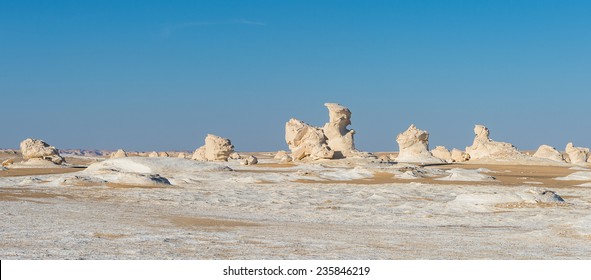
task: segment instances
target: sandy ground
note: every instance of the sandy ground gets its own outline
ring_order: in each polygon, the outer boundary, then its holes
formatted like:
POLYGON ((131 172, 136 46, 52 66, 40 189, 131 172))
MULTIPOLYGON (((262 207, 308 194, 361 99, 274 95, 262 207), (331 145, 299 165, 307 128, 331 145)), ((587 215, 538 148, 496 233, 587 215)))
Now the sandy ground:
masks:
MULTIPOLYGON (((153 186, 126 184, 97 171, 69 168, 46 170, 5 170, 0 172, 0 257, 4 259, 588 259, 591 255, 591 191, 581 185, 591 180, 573 181, 555 180, 582 170, 571 166, 493 165, 450 164, 423 167, 414 165, 345 160, 316 163, 279 164, 266 154, 257 154, 262 164, 242 167, 237 161, 193 166, 193 161, 178 159, 145 163, 170 181, 171 185, 153 186), (494 181, 438 181, 455 167, 494 177, 494 181), (550 203, 531 201, 526 198, 529 191, 536 188, 554 190, 566 203, 550 203), (410 172, 427 176, 409 179, 399 177, 410 172), (216 168, 228 165, 233 171, 216 168)), ((138 170, 147 169, 136 162, 131 165, 113 165, 138 170)))

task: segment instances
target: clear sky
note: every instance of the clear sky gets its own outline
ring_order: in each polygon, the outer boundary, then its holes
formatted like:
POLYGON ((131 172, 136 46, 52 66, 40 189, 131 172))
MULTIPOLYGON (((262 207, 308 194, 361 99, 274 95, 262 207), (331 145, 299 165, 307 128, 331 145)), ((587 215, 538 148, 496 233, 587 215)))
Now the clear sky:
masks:
POLYGON ((207 132, 230 138, 238 151, 268 151, 287 149, 284 138, 284 123, 292 117, 320 126, 329 119, 324 102, 336 102, 349 107, 353 113, 351 128, 355 129, 358 149, 369 151, 398 150, 395 137, 412 123, 430 132, 430 144, 462 148, 472 143, 474 124, 480 123, 489 126, 493 140, 511 142, 521 149, 534 149, 541 144, 551 144, 562 150, 569 140, 577 146, 591 146, 591 1, 473 1, 244 1, 54 1, 0 0, 0 148, 17 148, 20 141, 28 137, 43 139, 59 148, 80 148, 144 150, 191 150, 202 145, 207 132))

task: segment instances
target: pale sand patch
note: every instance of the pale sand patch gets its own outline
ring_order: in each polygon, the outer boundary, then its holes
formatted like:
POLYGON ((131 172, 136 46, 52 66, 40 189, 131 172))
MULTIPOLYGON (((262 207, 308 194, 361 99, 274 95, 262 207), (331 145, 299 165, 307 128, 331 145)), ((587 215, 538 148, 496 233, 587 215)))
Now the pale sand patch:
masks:
POLYGON ((67 173, 78 172, 84 170, 84 168, 18 168, 14 169, 9 169, 0 171, 0 177, 7 177, 28 176, 40 175, 61 174, 67 173))
POLYGON ((278 168, 285 168, 294 167, 298 165, 291 163, 259 163, 255 165, 252 166, 256 167, 265 168, 263 167, 278 168))

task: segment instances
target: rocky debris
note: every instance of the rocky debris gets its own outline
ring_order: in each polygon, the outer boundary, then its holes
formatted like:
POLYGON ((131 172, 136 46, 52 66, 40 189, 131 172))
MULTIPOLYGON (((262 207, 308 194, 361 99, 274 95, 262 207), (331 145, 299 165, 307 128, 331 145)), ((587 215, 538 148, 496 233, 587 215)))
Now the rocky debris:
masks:
POLYGON ((479 159, 503 159, 501 160, 522 158, 525 156, 517 150, 513 145, 509 143, 494 141, 488 137, 490 133, 488 128, 482 125, 476 125, 474 129, 475 138, 472 146, 466 148, 466 153, 470 155, 470 160, 479 159))
POLYGON ((205 139, 205 145, 197 149, 194 153, 192 157, 193 160, 206 161, 227 161, 230 156, 234 151, 234 147, 229 139, 223 138, 209 133, 205 139))
POLYGON ((432 150, 431 149, 431 154, 435 157, 440 159, 444 161, 449 163, 452 162, 452 157, 451 153, 446 147, 442 146, 436 146, 436 148, 432 150))
POLYGON ((589 155, 590 151, 589 148, 575 147, 572 143, 568 143, 565 149, 566 154, 568 155, 567 162, 571 163, 572 164, 585 165, 589 159, 589 155))
POLYGON ((159 154, 155 151, 153 151, 149 153, 148 156, 149 157, 159 157, 159 154))
POLYGON ((555 149, 555 148, 548 145, 541 145, 533 155, 533 157, 537 158, 546 159, 558 162, 565 162, 565 161, 561 153, 555 149))
POLYGON ((235 152, 234 152, 230 154, 229 157, 230 159, 237 160, 241 159, 242 157, 239 153, 235 152))
POLYGON ((28 138, 21 142, 20 145, 21 152, 24 159, 30 161, 42 160, 54 163, 59 165, 65 163, 64 158, 59 154, 58 150, 54 147, 41 140, 34 139, 28 138))
POLYGON ((327 140, 322 130, 322 129, 314 127, 299 120, 291 118, 286 124, 286 132, 285 139, 291 151, 291 155, 294 160, 300 160, 307 158, 314 160, 321 159, 330 159, 334 158, 334 153, 328 145, 327 140))
POLYGON ((6 167, 11 165, 14 164, 17 159, 18 158, 10 158, 5 160, 4 160, 1 165, 1 166, 6 167))
POLYGON ((428 148, 428 139, 429 135, 427 131, 417 129, 413 123, 406 131, 397 136, 396 140, 399 146, 399 154, 396 161, 401 162, 430 163, 442 163, 442 160, 433 156, 428 148))
POLYGON ((122 149, 118 149, 118 150, 110 155, 110 158, 119 158, 128 157, 128 156, 127 152, 122 149))
POLYGON ((258 159, 255 156, 251 155, 250 155, 241 162, 242 165, 254 165, 258 163, 258 159))

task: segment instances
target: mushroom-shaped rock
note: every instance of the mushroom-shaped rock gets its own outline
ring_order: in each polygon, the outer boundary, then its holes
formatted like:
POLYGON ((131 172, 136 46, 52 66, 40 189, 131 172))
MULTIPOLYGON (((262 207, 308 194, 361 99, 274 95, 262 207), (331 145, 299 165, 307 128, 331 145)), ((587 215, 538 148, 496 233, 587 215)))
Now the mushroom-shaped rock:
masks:
POLYGON ((533 155, 533 157, 537 158, 546 159, 558 162, 564 162, 564 159, 561 153, 555 149, 555 148, 548 145, 541 145, 538 149, 533 155))
POLYGON ((435 157, 440 159, 446 162, 452 162, 451 152, 446 148, 443 146, 436 146, 436 148, 432 150, 431 149, 431 154, 435 157))
POLYGON ((205 145, 197 149, 194 153, 192 159, 196 160, 205 161, 227 161, 229 157, 234 151, 234 147, 229 139, 223 138, 209 133, 205 139, 205 145))
POLYGON ((588 161, 589 157, 589 148, 575 147, 572 143, 568 143, 565 149, 565 151, 568 155, 569 161, 571 164, 583 165, 588 161))
POLYGON ((51 162, 57 164, 61 164, 65 162, 64 158, 59 154, 58 150, 54 147, 41 140, 28 138, 20 143, 20 147, 23 158, 29 160, 43 160, 51 162))
POLYGON ((406 131, 398 135, 396 139, 399 146, 399 154, 396 161, 401 162, 431 163, 439 163, 443 162, 442 160, 433 156, 428 148, 428 139, 429 135, 427 131, 417 129, 413 123, 406 131))
POLYGON ((119 158, 128 157, 128 154, 122 149, 118 149, 118 150, 110 155, 110 158, 119 158))
POLYGON ((517 150, 513 145, 509 143, 501 142, 494 141, 489 138, 490 133, 488 128, 482 125, 476 125, 474 129, 475 137, 474 141, 472 146, 466 148, 466 153, 470 155, 470 160, 477 159, 512 159, 521 158, 525 156, 517 150))
POLYGON ((258 163, 258 159, 255 156, 251 155, 250 155, 241 162, 242 165, 254 165, 258 163))
POLYGON ((325 103, 324 105, 329 109, 329 122, 324 125, 323 131, 327 139, 327 144, 334 152, 337 158, 352 156, 356 153, 354 142, 354 138, 355 131, 347 129, 347 126, 351 124, 351 112, 348 108, 336 103, 325 103))
POLYGON ((305 123, 302 121, 292 118, 286 123, 285 130, 286 132, 285 139, 291 151, 292 157, 295 160, 301 160, 305 158, 309 158, 314 160, 319 159, 330 159, 334 158, 334 151, 331 150, 326 141, 327 140, 322 130, 305 123))

